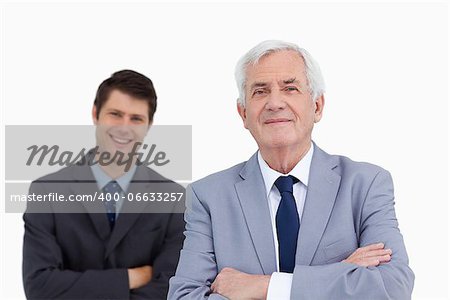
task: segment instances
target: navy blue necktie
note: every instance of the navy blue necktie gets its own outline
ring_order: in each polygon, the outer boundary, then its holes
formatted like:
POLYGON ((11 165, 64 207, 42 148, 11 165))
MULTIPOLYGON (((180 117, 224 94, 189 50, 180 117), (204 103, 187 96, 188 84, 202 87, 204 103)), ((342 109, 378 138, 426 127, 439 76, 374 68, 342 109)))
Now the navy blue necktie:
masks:
POLYGON ((281 176, 274 182, 281 195, 281 200, 276 215, 276 224, 279 247, 279 254, 280 272, 294 273, 293 272, 295 265, 295 259, 298 235, 300 224, 296 203, 293 194, 293 184, 299 181, 298 179, 292 176, 281 176))
POLYGON ((121 196, 122 190, 120 186, 117 182, 113 180, 108 183, 103 189, 103 191, 105 195, 105 199, 104 203, 106 208, 108 221, 111 229, 114 227, 116 218, 116 200, 118 200, 121 196))

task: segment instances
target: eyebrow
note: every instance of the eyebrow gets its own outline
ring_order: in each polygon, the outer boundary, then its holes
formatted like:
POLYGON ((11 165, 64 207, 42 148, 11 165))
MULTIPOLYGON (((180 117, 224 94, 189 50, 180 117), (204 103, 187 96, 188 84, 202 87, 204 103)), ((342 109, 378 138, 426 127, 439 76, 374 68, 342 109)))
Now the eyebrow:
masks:
MULTIPOLYGON (((127 114, 118 109, 114 108, 109 108, 105 110, 108 110, 106 111, 112 112, 116 112, 122 114, 127 114)), ((139 117, 145 119, 146 117, 146 115, 140 114, 128 114, 132 117, 139 117)))
POLYGON ((287 84, 296 83, 300 84, 300 82, 298 79, 297 81, 295 77, 291 78, 290 78, 286 80, 281 81, 284 83, 282 84, 287 84))
POLYGON ((251 90, 258 87, 265 87, 269 84, 266 82, 256 82, 252 84, 250 88, 250 90, 251 90))
POLYGON ((113 112, 124 113, 122 111, 114 108, 107 108, 106 111, 109 112, 113 112))
MULTIPOLYGON (((293 77, 291 78, 279 81, 280 82, 284 85, 290 84, 292 83, 296 83, 300 85, 300 81, 295 78, 297 77, 293 77)), ((267 87, 268 85, 268 83, 266 82, 255 82, 250 86, 250 90, 253 90, 254 88, 263 87, 267 87)))
POLYGON ((137 114, 131 114, 132 117, 138 117, 142 119, 145 119, 147 117, 145 115, 137 114))

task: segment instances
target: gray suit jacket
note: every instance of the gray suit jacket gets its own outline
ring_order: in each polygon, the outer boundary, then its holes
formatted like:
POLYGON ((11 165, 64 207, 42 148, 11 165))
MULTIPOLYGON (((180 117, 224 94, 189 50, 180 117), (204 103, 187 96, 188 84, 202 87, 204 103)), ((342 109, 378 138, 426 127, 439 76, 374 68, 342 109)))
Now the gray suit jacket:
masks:
MULTIPOLYGON (((408 265, 408 257, 395 215, 392 178, 387 171, 374 165, 352 161, 346 157, 329 155, 315 145, 315 151, 312 160, 307 195, 300 227, 296 255, 296 265, 293 275, 291 299, 410 299, 415 276, 408 265), (391 248, 393 252, 391 262, 375 267, 362 267, 341 261, 359 247, 383 241, 386 248, 391 248)), ((276 258, 268 203, 256 153, 246 162, 207 177, 192 184, 188 189, 187 209, 185 215, 186 224, 185 241, 175 276, 171 278, 168 299, 225 299, 219 294, 210 294, 210 287, 219 271, 225 267, 231 267, 250 274, 271 274, 276 271, 276 258)))

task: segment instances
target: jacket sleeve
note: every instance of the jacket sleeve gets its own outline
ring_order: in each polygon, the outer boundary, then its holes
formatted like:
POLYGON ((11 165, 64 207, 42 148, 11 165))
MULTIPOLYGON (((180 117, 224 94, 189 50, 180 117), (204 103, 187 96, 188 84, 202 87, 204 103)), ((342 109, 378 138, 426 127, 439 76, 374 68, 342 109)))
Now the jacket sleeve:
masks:
POLYGON ((188 186, 186 191, 187 195, 185 217, 186 225, 185 236, 186 236, 175 276, 170 279, 168 299, 172 300, 179 299, 196 299, 227 299, 219 294, 211 294, 210 287, 218 272, 215 258, 210 214, 207 208, 200 202, 191 186, 188 186))
MULTIPOLYGON (((126 269, 90 270, 82 272, 76 272, 71 270, 63 269, 63 255, 56 239, 55 231, 54 216, 52 213, 31 213, 33 205, 45 205, 44 202, 34 204, 30 202, 23 217, 25 224, 25 229, 23 249, 23 280, 26 297, 29 299, 92 299, 96 298, 111 299, 129 299, 129 294, 128 273, 126 269)), ((43 194, 44 192, 42 185, 33 183, 30 188, 30 193, 43 194)))
POLYGON ((382 242, 393 251, 390 262, 382 264, 376 267, 361 267, 357 265, 343 262, 319 266, 310 266, 296 265, 294 271, 291 292, 291 299, 378 299, 393 299, 397 300, 410 299, 414 282, 414 275, 408 264, 408 258, 402 236, 399 230, 394 208, 393 182, 390 174, 382 169, 374 178, 365 198, 361 214, 359 243, 360 247, 375 243, 382 242))
MULTIPOLYGON (((140 288, 132 290, 130 295, 130 299, 167 299, 167 295, 169 286, 169 280, 175 273, 184 238, 183 233, 185 227, 182 213, 179 213, 179 209, 175 208, 173 213, 170 215, 168 224, 163 244, 156 257, 153 263, 153 276, 151 281, 146 285, 140 288)), ((180 202, 180 205, 184 206, 184 202, 180 202)))

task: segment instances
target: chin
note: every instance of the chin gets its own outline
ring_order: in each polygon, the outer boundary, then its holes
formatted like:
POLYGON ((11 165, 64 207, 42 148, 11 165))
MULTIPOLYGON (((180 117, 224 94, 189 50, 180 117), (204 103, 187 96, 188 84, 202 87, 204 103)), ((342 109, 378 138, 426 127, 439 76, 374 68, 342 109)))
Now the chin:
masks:
POLYGON ((131 153, 131 149, 126 148, 116 147, 112 146, 114 147, 107 147, 109 148, 105 151, 108 152, 112 157, 116 155, 120 155, 120 153, 124 153, 122 154, 127 155, 130 151, 131 153))
POLYGON ((277 135, 268 136, 264 139, 265 143, 264 144, 270 147, 287 147, 292 145, 296 143, 295 139, 292 137, 286 134, 275 134, 277 135))
POLYGON ((293 144, 285 140, 281 139, 274 139, 269 141, 268 140, 265 144, 267 147, 272 148, 283 148, 288 147, 292 145, 293 144))

